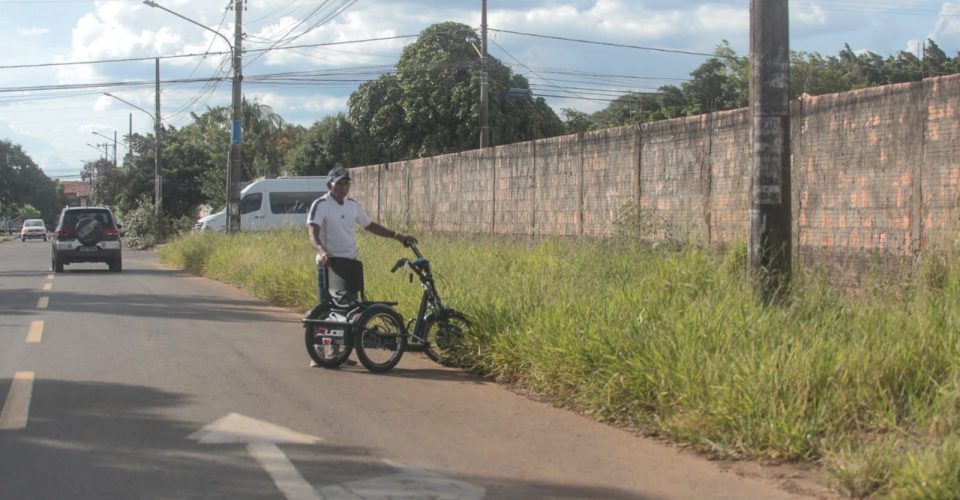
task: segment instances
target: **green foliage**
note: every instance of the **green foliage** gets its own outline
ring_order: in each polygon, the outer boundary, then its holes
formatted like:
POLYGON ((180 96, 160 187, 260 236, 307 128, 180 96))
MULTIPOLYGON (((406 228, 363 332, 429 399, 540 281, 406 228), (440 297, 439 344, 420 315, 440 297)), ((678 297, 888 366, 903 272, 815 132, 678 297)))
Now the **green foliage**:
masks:
POLYGON ((19 208, 17 215, 25 219, 32 219, 41 218, 41 212, 29 204, 27 204, 19 208))
POLYGON ((301 143, 289 152, 287 162, 289 173, 297 175, 323 175, 337 165, 351 165, 361 163, 366 159, 364 152, 359 149, 360 143, 355 141, 356 133, 344 114, 339 114, 335 116, 328 116, 315 123, 303 136, 301 143))
POLYGON ((150 198, 143 197, 135 207, 130 210, 119 212, 117 215, 123 226, 125 244, 131 247, 140 249, 149 248, 164 242, 170 237, 181 233, 188 232, 192 229, 193 221, 192 217, 176 217, 170 214, 164 214, 158 215, 150 198))
MULTIPOLYGON (((479 105, 480 83, 479 58, 469 39, 476 35, 469 26, 452 22, 445 22, 430 26, 421 33, 417 41, 405 48, 398 62, 396 75, 384 75, 376 80, 362 84, 349 98, 349 120, 356 130, 356 141, 370 149, 370 157, 357 159, 370 163, 436 155, 475 148, 479 137, 479 105)), ((529 88, 529 83, 493 57, 487 57, 489 79, 489 120, 492 144, 502 144, 564 133, 563 123, 542 99, 516 102, 506 99, 509 88, 529 88)))
MULTIPOLYGON (((822 462, 840 490, 855 496, 887 495, 916 498, 947 498, 960 488, 960 420, 960 271, 957 248, 946 249, 944 259, 926 261, 931 268, 899 288, 879 287, 859 296, 842 296, 815 278, 798 277, 790 296, 780 306, 766 307, 756 299, 746 273, 746 246, 740 243, 721 256, 691 244, 666 250, 619 241, 495 238, 464 239, 430 235, 421 245, 433 264, 445 302, 464 311, 477 324, 469 340, 450 360, 479 374, 519 385, 602 420, 624 423, 717 456, 822 462)), ((278 304, 307 310, 314 301, 313 255, 300 230, 280 233, 192 234, 163 247, 160 254, 167 262, 247 287, 278 304)), ((419 298, 417 287, 386 271, 403 250, 394 242, 364 235, 360 242, 366 269, 368 295, 374 299, 401 299, 400 310, 409 318, 419 298)))
MULTIPOLYGON (((597 129, 746 107, 749 99, 749 60, 738 56, 725 40, 715 50, 714 55, 690 73, 691 80, 678 86, 662 86, 655 94, 628 93, 616 99, 604 109, 589 115, 587 124, 583 124, 583 115, 566 116, 568 130, 597 129), (578 119, 576 123, 571 122, 572 117, 578 119)), ((795 99, 802 95, 822 95, 888 84, 917 81, 924 77, 945 75, 960 72, 960 52, 952 60, 931 40, 927 40, 922 60, 915 54, 903 51, 885 58, 873 52, 856 52, 847 45, 835 56, 824 56, 818 53, 792 52, 790 58, 790 98, 795 99)))
POLYGON ((62 187, 54 180, 48 177, 21 147, 6 140, 0 140, 0 206, 9 214, 15 213, 28 204, 35 208, 39 213, 35 218, 41 218, 50 223, 56 220, 59 211, 66 202, 62 187))

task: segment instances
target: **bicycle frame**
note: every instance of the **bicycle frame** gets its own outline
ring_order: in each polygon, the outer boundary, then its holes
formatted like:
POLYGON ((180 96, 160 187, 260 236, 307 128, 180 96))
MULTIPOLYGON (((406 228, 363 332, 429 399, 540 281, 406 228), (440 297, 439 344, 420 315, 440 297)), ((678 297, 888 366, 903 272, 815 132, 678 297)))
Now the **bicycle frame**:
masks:
POLYGON ((409 267, 413 273, 417 275, 423 289, 419 306, 412 331, 404 332, 409 336, 406 348, 412 352, 422 352, 428 348, 428 342, 426 338, 426 328, 432 318, 432 314, 437 314, 443 311, 442 302, 436 289, 429 261, 423 257, 416 245, 411 243, 409 246, 417 257, 415 260, 403 259, 398 260, 391 272, 394 272, 403 266, 409 267), (431 309, 429 316, 427 310, 431 309), (409 342, 412 338, 413 342, 409 342))

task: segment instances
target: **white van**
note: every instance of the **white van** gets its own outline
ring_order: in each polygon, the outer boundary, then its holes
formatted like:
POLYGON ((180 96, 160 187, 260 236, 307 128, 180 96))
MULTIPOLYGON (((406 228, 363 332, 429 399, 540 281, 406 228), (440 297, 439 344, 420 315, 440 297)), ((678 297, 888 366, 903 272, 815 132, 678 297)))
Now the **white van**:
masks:
MULTIPOLYGON (((241 190, 240 210, 241 214, 240 231, 279 229, 289 225, 302 226, 306 225, 306 215, 313 201, 327 192, 327 176, 302 176, 298 177, 281 177, 269 179, 262 178, 254 181, 241 190)), ((220 211, 198 220, 194 230, 226 230, 226 211, 220 211)))

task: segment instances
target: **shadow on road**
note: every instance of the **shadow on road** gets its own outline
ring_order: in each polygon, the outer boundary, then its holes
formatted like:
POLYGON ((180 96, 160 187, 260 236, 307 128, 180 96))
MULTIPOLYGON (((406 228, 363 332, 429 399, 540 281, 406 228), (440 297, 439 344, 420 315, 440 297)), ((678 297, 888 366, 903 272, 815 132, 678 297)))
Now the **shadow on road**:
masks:
MULTIPOLYGON (((99 294, 94 291, 86 292, 72 292, 56 291, 47 308, 52 312, 70 312, 106 314, 134 318, 175 316, 179 318, 198 319, 221 322, 278 321, 278 316, 265 308, 262 302, 255 300, 232 299, 199 295, 141 294, 99 294)), ((0 315, 36 315, 36 305, 39 297, 50 296, 51 292, 31 289, 0 290, 0 315)))
MULTIPOLYGON (((0 431, 0 498, 61 498, 84 499, 121 498, 283 498, 265 471, 249 454, 244 444, 201 444, 189 437, 211 422, 186 422, 169 416, 174 408, 198 404, 193 396, 134 385, 38 379, 35 384, 27 429, 0 431)), ((384 461, 369 448, 327 442, 313 445, 279 445, 299 472, 317 490, 343 487, 359 493, 364 484, 393 484, 406 490, 406 499, 411 488, 434 488, 439 480, 466 482, 489 498, 594 498, 623 499, 643 497, 611 487, 576 487, 542 482, 467 474, 453 478, 426 470, 414 475, 384 461), (416 485, 419 476, 425 484, 416 485)), ((0 394, 8 391, 12 380, 0 378, 0 394)), ((381 489, 376 498, 385 498, 381 489)), ((306 433, 310 429, 293 429, 306 433)))

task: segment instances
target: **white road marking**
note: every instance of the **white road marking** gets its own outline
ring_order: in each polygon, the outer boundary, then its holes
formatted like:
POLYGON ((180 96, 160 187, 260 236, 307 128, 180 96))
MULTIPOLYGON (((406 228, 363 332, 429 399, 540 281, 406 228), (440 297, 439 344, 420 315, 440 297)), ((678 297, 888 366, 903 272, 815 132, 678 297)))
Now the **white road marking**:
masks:
POLYGON ((36 320, 32 321, 26 338, 26 343, 40 343, 42 340, 43 331, 44 327, 44 320, 36 320))
POLYGON ((34 372, 17 372, 15 375, 2 410, 0 410, 0 430, 11 430, 22 429, 26 427, 27 423, 34 378, 34 372))
POLYGON ((48 280, 53 280, 55 276, 54 274, 48 274, 47 277, 48 280))
POLYGON ((45 283, 42 288, 44 291, 48 291, 52 290, 52 283, 45 283))
POLYGON ((237 443, 246 444, 248 452, 270 476, 274 483, 287 499, 309 500, 381 500, 393 498, 482 499, 486 494, 485 488, 439 474, 389 461, 383 463, 398 469, 396 473, 339 484, 325 485, 318 490, 305 480, 276 443, 313 444, 321 442, 321 438, 296 432, 284 427, 232 413, 188 436, 202 443, 213 444, 237 443))
POLYGON ((39 309, 47 309, 49 304, 49 297, 40 297, 38 300, 36 308, 39 309))
POLYGON ((269 474, 280 491, 290 500, 318 500, 322 498, 302 476, 276 444, 270 443, 262 443, 254 444, 247 444, 247 450, 251 455, 269 474))
POLYGON ((386 464, 399 469, 398 473, 372 478, 353 481, 339 485, 323 486, 319 491, 325 500, 336 500, 359 499, 367 500, 395 498, 427 498, 469 500, 485 498, 486 489, 469 483, 417 468, 409 467, 387 460, 386 464))
POLYGON ((284 427, 240 415, 235 413, 231 413, 190 436, 201 443, 212 444, 239 443, 246 444, 248 451, 270 476, 280 491, 289 499, 320 500, 321 498, 309 483, 304 479, 276 443, 315 444, 321 442, 321 438, 296 432, 284 427))

